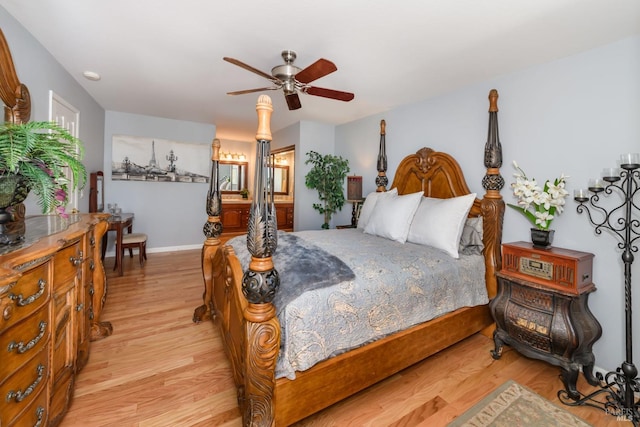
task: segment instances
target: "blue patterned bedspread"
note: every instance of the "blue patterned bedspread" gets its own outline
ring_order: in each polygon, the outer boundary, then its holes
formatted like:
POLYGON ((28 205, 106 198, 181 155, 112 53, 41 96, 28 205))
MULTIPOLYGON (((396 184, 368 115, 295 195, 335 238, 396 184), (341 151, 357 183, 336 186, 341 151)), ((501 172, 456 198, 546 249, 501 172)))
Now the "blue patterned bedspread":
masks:
MULTIPOLYGON (((485 268, 483 255, 461 255, 459 260, 431 247, 407 243, 403 244, 364 233, 358 229, 304 231, 293 233, 339 258, 356 273, 354 279, 308 291, 294 299, 285 308, 277 307, 279 320, 284 332, 276 373, 276 378, 285 377, 294 380, 296 371, 304 371, 320 361, 348 350, 447 313, 461 307, 488 304, 488 299, 484 278, 485 268)), ((229 240, 246 271, 249 257, 246 247, 246 235, 229 240)), ((295 260, 279 256, 276 250, 274 265, 279 272, 295 260)))

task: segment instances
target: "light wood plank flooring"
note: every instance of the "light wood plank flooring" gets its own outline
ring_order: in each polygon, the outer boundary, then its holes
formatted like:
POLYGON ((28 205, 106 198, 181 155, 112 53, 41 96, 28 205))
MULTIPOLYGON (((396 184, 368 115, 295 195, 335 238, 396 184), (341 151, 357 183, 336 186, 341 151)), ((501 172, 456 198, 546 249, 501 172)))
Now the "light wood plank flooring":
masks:
MULTIPOLYGON (((90 361, 78 377, 73 403, 61 427, 134 426, 241 426, 241 420, 229 366, 222 349, 218 333, 211 321, 195 325, 191 320, 194 309, 202 303, 202 284, 199 251, 149 254, 147 263, 141 269, 136 257, 125 257, 124 276, 119 277, 112 271, 113 258, 106 258, 105 267, 108 277, 108 296, 102 319, 113 322, 113 336, 92 343, 90 361)), ((508 379, 512 379, 560 405, 555 395, 562 386, 557 368, 539 361, 530 360, 507 348, 499 362, 491 358, 492 341, 484 336, 476 335, 298 424, 302 426, 444 426, 508 379)), ((568 409, 595 426, 629 426, 596 409, 581 407, 568 409)), ((577 387, 584 392, 590 389, 581 377, 577 387)))

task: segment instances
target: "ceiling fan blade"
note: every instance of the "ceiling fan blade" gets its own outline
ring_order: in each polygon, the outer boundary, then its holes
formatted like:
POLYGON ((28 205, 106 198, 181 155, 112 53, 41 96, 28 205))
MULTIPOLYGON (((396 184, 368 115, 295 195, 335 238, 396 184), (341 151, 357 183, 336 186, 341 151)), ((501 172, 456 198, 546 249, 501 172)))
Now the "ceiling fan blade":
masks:
POLYGON ((299 97, 297 93, 293 93, 291 94, 286 94, 285 96, 286 100, 289 110, 293 110, 300 109, 301 107, 301 103, 299 97))
POLYGON ((295 75, 295 79, 300 82, 306 84, 325 76, 338 70, 334 63, 328 60, 321 58, 309 66, 299 72, 295 75))
POLYGON ((240 95, 250 93, 263 91, 268 90, 273 90, 280 89, 277 87, 263 87, 265 88, 260 88, 244 90, 231 92, 228 92, 227 95, 240 95))
POLYGON ((242 62, 236 59, 228 57, 223 57, 223 60, 245 69, 261 76, 269 80, 274 81, 274 82, 279 80, 278 79, 269 74, 266 73, 253 67, 242 62))
POLYGON ((339 100, 347 102, 354 99, 354 94, 346 92, 329 89, 310 86, 303 89, 305 93, 312 95, 328 98, 339 100))

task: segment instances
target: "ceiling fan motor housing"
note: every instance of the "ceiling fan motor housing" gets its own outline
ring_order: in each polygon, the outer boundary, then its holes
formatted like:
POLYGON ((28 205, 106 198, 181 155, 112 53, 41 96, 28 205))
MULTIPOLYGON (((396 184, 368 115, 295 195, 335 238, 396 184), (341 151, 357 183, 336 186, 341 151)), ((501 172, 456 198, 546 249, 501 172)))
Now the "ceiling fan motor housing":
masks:
POLYGON ((271 72, 273 76, 282 81, 285 94, 294 94, 296 89, 295 82, 295 75, 302 70, 293 64, 297 56, 295 52, 291 50, 283 50, 281 55, 286 64, 273 67, 271 72))

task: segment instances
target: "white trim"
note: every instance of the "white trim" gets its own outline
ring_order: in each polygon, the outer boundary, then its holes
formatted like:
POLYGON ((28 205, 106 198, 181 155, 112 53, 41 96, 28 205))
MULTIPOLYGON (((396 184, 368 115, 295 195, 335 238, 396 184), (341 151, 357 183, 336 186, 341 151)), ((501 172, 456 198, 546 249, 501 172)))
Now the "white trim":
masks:
MULTIPOLYGON (((80 116, 80 111, 53 91, 54 90, 49 90, 49 120, 57 123, 64 128, 68 130, 70 134, 76 138, 79 138, 80 116), (65 123, 59 123, 55 117, 54 119, 54 106, 56 103, 70 111, 74 117, 71 121, 71 128, 65 123)), ((75 190, 70 192, 68 202, 68 211, 79 209, 79 199, 83 196, 77 187, 75 190)), ((68 177, 72 182, 72 178, 68 172, 68 177)), ((71 186, 73 188, 73 182, 71 186)))
MULTIPOLYGON (((172 246, 167 247, 147 248, 146 251, 148 253, 161 253, 166 252, 183 251, 190 250, 201 249, 203 245, 201 244, 194 244, 196 245, 172 246)), ((105 257, 115 257, 115 250, 111 250, 106 252, 105 257)))

